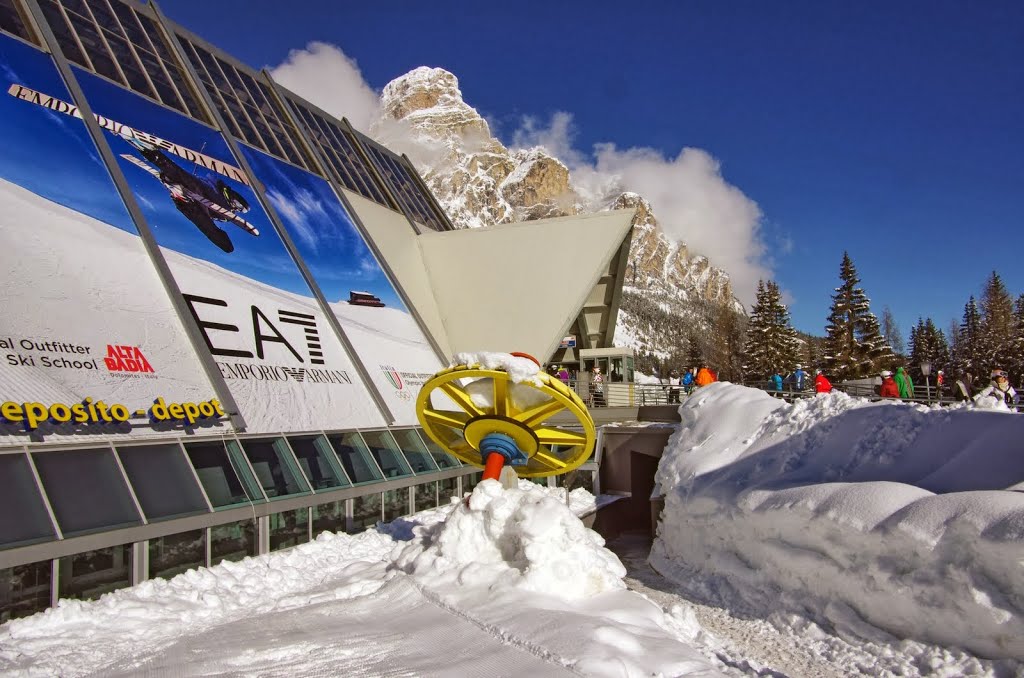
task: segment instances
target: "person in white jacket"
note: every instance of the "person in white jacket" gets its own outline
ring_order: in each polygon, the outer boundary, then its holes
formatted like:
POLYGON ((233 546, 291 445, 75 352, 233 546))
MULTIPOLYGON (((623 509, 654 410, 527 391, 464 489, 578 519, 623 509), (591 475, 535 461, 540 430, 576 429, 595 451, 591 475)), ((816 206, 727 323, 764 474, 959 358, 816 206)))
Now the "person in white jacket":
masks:
POLYGON ((974 402, 980 406, 997 407, 1000 402, 1012 410, 1015 410, 1017 403, 1017 394, 1014 388, 1010 385, 1007 372, 998 368, 991 372, 991 384, 974 396, 974 402))

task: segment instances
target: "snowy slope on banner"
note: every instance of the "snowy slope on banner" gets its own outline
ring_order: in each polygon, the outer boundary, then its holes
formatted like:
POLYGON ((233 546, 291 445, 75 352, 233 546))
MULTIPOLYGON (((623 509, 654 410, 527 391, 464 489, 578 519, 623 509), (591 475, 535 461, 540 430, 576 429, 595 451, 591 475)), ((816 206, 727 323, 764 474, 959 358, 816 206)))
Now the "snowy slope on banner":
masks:
MULTIPOLYGON (((77 403, 88 397, 125 405, 132 411, 149 406, 157 396, 170 402, 199 401, 217 397, 201 369, 182 327, 138 237, 46 199, 6 181, 0 180, 0 202, 5 206, 0 219, 0 247, 4 252, 6 284, 0 287, 0 303, 5 311, 0 318, 0 340, 12 340, 15 346, 1 355, 20 355, 36 359, 36 367, 13 365, 6 359, 0 361, 0 384, 3 400, 77 403), (155 372, 151 375, 109 373, 103 361, 108 343, 139 347, 155 372), (72 344, 89 348, 87 355, 22 349, 21 339, 72 344), (47 368, 40 366, 43 355, 80 361, 95 359, 97 369, 47 368)), ((13 442, 24 435, 1 435, 0 441, 13 442)), ((134 427, 133 434, 153 433, 146 427, 134 427)), ((102 433, 115 435, 115 430, 105 426, 102 433)), ((12 425, 4 431, 16 432, 21 426, 12 425)), ((58 440, 67 436, 55 435, 46 439, 58 440)))
POLYGON ((427 342, 414 317, 408 312, 392 308, 363 307, 342 302, 330 304, 367 369, 371 374, 396 419, 396 424, 417 425, 415 404, 421 385, 438 371, 445 368, 427 342), (413 373, 398 369, 399 378, 395 384, 383 376, 396 363, 403 366, 416 365, 432 371, 413 373))

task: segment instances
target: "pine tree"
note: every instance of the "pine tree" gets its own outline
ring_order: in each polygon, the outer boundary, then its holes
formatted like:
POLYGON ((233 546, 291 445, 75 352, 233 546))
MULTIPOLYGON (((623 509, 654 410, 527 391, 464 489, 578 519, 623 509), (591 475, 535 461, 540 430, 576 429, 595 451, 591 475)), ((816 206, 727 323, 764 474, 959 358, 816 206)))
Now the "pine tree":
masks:
POLYGON ((784 373, 801 361, 798 355, 799 348, 795 330, 791 327, 788 309, 781 301, 781 294, 777 283, 759 281, 755 302, 752 308, 747 329, 747 340, 744 353, 744 371, 749 378, 766 379, 777 371, 784 373))
POLYGON ((962 321, 959 328, 956 344, 957 352, 954 358, 955 369, 962 374, 969 374, 976 379, 983 369, 979 341, 981 321, 977 303, 973 294, 965 306, 962 321))
POLYGON ((1012 298, 998 274, 994 270, 984 286, 980 303, 981 318, 978 342, 978 358, 982 375, 996 367, 1005 367, 1011 356, 1011 347, 1014 335, 1014 311, 1012 298))
POLYGON ((715 339, 710 348, 711 362, 712 369, 716 371, 720 380, 726 380, 742 384, 743 378, 743 347, 745 342, 746 322, 746 316, 736 312, 729 304, 721 304, 717 310, 714 326, 715 339))
POLYGON ((905 353, 905 346, 901 332, 890 308, 886 305, 883 310, 882 321, 882 333, 886 341, 892 349, 895 354, 902 355, 905 353))
POLYGON ((909 361, 909 370, 918 376, 923 376, 920 368, 921 364, 927 362, 931 364, 933 373, 947 368, 950 362, 950 353, 948 343, 943 332, 937 328, 931 318, 924 320, 919 318, 917 326, 911 330, 911 345, 909 361))
POLYGON ((842 285, 835 290, 831 312, 827 320, 825 346, 826 371, 837 381, 866 376, 883 367, 890 367, 895 358, 891 348, 882 336, 877 318, 870 312, 870 302, 862 288, 858 287, 860 281, 853 263, 848 254, 844 252, 840 273, 842 285))
POLYGON ((686 368, 698 368, 705 363, 704 355, 700 343, 694 334, 690 333, 687 337, 686 350, 686 368))
POLYGON ((1015 384, 1021 384, 1024 379, 1024 294, 1020 294, 1016 300, 1014 314, 1014 334, 1010 345, 1008 362, 1006 368, 1011 374, 1011 381, 1015 384))

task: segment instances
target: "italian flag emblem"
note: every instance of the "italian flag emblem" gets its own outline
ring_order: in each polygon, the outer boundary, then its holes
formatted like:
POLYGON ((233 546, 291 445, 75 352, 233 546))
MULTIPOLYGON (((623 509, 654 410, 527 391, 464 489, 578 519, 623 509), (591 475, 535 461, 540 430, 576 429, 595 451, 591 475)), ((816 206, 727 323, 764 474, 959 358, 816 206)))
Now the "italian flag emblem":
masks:
POLYGON ((397 390, 402 390, 403 384, 399 373, 391 366, 381 366, 382 370, 390 384, 397 390))

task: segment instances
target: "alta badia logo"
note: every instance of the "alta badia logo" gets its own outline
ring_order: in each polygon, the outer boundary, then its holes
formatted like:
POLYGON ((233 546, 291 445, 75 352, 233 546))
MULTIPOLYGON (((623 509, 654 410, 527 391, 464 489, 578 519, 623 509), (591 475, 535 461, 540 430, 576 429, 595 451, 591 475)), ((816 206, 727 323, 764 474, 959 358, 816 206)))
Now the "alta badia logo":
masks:
POLYGON ((154 369, 138 346, 126 345, 115 345, 107 344, 107 355, 103 360, 109 372, 126 373, 155 373, 154 369))

